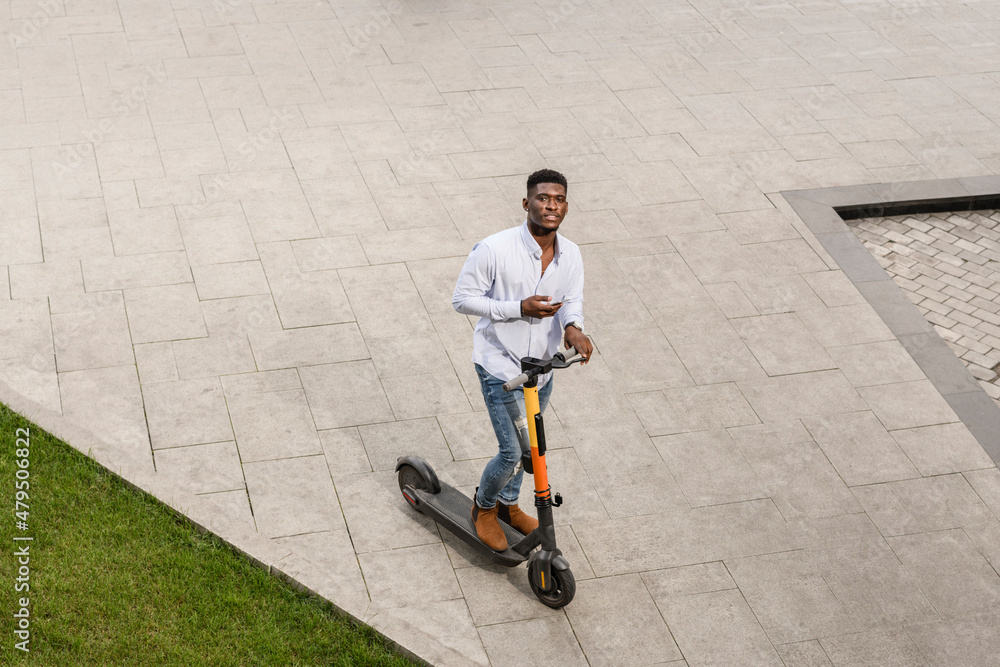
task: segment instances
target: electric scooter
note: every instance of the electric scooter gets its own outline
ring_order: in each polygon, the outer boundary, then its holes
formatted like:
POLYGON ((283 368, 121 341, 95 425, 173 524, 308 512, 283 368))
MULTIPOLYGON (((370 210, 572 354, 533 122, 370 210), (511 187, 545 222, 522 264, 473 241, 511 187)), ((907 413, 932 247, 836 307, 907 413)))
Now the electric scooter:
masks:
POLYGON ((471 517, 473 500, 449 485, 440 483, 431 465, 419 457, 405 456, 397 460, 398 483, 403 496, 412 507, 436 521, 477 551, 499 565, 513 567, 527 561, 529 582, 532 590, 542 603, 553 608, 562 608, 574 598, 576 586, 569 564, 556 545, 552 508, 563 504, 560 493, 552 494, 548 482, 545 455, 546 448, 543 421, 539 406, 537 376, 583 361, 583 357, 573 359, 577 352, 571 348, 547 361, 529 357, 521 358, 522 374, 504 384, 503 389, 508 392, 523 386, 530 445, 529 450, 522 449, 521 464, 526 472, 533 474, 535 486, 535 504, 539 526, 526 536, 500 520, 509 545, 505 551, 497 552, 479 540, 471 517))

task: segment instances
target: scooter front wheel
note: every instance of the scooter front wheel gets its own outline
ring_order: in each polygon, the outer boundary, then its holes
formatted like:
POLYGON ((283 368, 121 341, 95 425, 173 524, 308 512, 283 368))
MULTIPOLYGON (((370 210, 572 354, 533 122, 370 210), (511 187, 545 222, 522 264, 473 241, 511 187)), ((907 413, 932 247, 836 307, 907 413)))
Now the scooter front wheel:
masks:
POLYGON ((576 587, 574 577, 570 569, 561 570, 551 569, 550 577, 552 581, 548 591, 544 590, 536 584, 535 568, 539 567, 535 561, 530 560, 528 570, 529 583, 533 592, 543 604, 556 609, 564 607, 571 602, 574 597, 576 587))

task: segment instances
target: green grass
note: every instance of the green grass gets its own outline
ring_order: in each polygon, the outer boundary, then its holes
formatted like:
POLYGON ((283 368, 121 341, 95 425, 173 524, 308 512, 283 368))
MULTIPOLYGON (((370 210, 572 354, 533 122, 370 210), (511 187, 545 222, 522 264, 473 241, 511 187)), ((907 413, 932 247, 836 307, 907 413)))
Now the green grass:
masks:
POLYGON ((296 590, 269 574, 213 536, 200 534, 192 525, 148 495, 137 491, 87 458, 0 404, 0 504, 4 514, 0 531, 0 664, 88 665, 411 665, 373 631, 336 614, 330 605, 296 590), (16 430, 30 427, 29 531, 15 529, 16 430), (13 648, 17 599, 30 596, 31 636, 29 655, 13 648), (17 564, 15 535, 30 535, 30 593, 14 592, 17 564))

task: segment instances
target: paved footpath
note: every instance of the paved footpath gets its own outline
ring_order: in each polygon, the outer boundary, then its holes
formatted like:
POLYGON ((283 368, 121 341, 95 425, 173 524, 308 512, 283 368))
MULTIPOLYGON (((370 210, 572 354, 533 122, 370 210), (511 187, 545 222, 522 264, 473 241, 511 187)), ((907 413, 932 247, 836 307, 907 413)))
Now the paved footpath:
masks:
POLYGON ((0 152, 0 396, 274 569, 325 596, 432 663, 444 665, 988 665, 1000 651, 1000 472, 920 369, 778 192, 856 184, 994 175, 1000 171, 1000 4, 996 2, 679 1, 335 0, 320 2, 39 0, 1 3, 0 152), (392 472, 397 455, 421 454, 452 484, 469 491, 495 446, 470 360, 472 323, 449 306, 454 279, 474 241, 521 221, 524 176, 542 165, 563 170, 571 181, 566 235, 582 245, 587 271, 586 315, 599 354, 558 379, 547 424, 552 479, 567 501, 557 512, 558 534, 578 581, 577 599, 562 612, 534 600, 523 571, 490 567, 404 505, 392 472))

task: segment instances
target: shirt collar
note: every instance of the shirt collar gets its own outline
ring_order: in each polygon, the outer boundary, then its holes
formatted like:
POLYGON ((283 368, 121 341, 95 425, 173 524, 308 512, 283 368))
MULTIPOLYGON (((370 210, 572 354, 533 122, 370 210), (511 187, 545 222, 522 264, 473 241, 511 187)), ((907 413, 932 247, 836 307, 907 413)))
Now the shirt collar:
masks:
MULTIPOLYGON (((526 219, 520 228, 521 238, 528 252, 537 259, 541 258, 542 251, 539 245, 528 229, 527 221, 526 219)), ((556 239, 554 247, 554 256, 562 256, 561 245, 559 241, 559 233, 556 231, 556 239)))

